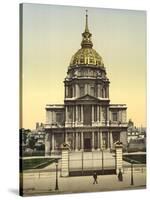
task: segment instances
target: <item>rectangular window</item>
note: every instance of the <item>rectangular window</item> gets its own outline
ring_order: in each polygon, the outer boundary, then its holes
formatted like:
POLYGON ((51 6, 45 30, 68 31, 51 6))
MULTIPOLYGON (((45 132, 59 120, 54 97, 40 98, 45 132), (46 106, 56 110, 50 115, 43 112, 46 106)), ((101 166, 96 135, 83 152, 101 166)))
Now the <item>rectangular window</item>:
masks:
POLYGON ((112 115, 112 121, 118 121, 118 113, 117 112, 113 112, 112 115))
POLYGON ((58 124, 62 124, 63 122, 63 113, 56 113, 56 121, 58 124))

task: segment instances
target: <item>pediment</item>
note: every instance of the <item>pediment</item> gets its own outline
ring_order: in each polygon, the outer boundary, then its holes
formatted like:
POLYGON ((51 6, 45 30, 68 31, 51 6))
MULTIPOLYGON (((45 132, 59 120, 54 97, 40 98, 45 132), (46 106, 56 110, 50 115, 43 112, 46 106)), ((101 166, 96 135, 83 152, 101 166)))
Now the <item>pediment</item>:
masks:
POLYGON ((87 94, 77 99, 78 100, 90 100, 88 101, 95 100, 99 100, 99 99, 90 95, 87 94))

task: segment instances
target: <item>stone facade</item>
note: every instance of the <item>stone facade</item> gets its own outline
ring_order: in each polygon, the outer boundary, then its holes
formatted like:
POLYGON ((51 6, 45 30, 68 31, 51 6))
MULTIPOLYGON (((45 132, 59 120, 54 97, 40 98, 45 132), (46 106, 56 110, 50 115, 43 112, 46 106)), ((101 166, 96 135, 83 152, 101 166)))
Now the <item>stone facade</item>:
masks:
POLYGON ((46 105, 46 120, 45 129, 47 137, 45 142, 46 146, 46 155, 59 152, 62 143, 67 143, 72 151, 98 151, 102 149, 113 149, 117 141, 122 142, 125 148, 127 144, 127 129, 126 114, 127 106, 124 104, 110 104, 109 93, 109 86, 110 82, 107 76, 106 69, 104 66, 102 58, 93 48, 93 44, 91 40, 92 35, 89 31, 88 26, 88 17, 86 14, 86 23, 85 30, 82 34, 81 48, 74 55, 71 60, 64 83, 65 96, 63 105, 46 105))

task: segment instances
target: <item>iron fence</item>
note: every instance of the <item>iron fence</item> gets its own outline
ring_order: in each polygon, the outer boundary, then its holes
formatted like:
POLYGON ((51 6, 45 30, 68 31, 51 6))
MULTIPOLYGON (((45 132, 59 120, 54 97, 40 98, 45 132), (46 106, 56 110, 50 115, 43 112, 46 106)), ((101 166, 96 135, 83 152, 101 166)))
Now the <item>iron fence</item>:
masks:
POLYGON ((93 174, 93 172, 97 171, 97 174, 115 174, 116 172, 116 170, 115 155, 110 153, 111 152, 100 152, 94 151, 96 152, 70 152, 69 155, 69 175, 89 175, 93 174))

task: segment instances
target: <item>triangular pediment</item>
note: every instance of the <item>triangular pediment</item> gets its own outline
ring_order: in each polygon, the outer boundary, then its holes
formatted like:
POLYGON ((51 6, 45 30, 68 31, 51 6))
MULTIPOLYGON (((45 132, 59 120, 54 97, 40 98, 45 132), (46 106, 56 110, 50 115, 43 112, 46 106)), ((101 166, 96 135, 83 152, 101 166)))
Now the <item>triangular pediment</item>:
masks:
POLYGON ((99 99, 88 94, 87 94, 83 96, 78 98, 78 99, 75 100, 99 100, 99 99))

